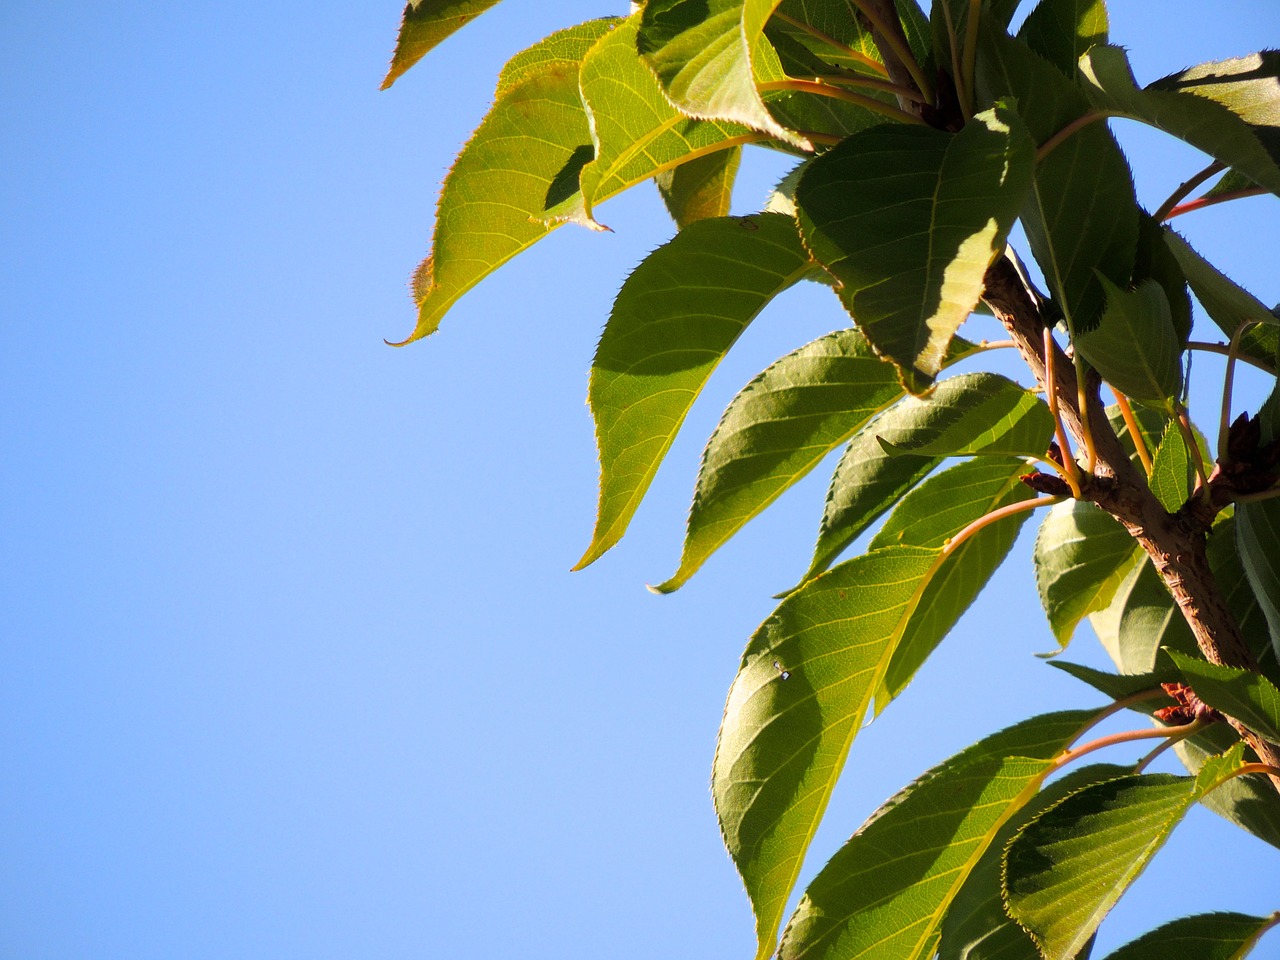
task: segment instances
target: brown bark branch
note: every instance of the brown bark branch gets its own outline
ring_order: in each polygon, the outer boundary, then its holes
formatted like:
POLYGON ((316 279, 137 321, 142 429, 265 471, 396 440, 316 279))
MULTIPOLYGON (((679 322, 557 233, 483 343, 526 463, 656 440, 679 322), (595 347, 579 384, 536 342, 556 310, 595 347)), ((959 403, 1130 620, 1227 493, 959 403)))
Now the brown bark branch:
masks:
MULTIPOLYGON (((1141 471, 1133 464, 1105 414, 1095 374, 1085 383, 1089 426, 1097 456, 1096 472, 1081 477, 1081 496, 1115 516, 1148 554, 1190 627, 1202 652, 1211 663, 1258 671, 1258 667, 1207 561, 1206 540, 1211 521, 1227 500, 1223 487, 1208 491, 1210 496, 1195 498, 1176 514, 1169 513, 1152 493, 1141 471)), ((986 272, 984 299, 1008 331, 1041 387, 1056 390, 1062 421, 1079 444, 1086 435, 1077 398, 1077 377, 1072 363, 1052 340, 1054 384, 1046 384, 1044 324, 1037 306, 1009 259, 1001 258, 986 272)), ((1227 718, 1263 762, 1280 767, 1280 749, 1235 720, 1227 718)), ((1271 778, 1280 792, 1280 778, 1271 778)))

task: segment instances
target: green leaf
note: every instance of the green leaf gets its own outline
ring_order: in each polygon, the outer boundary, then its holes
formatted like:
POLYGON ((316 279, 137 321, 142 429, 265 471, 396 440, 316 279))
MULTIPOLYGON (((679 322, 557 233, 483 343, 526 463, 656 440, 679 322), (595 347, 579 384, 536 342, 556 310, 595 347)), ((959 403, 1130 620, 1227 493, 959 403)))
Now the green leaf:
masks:
POLYGON ((1144 281, 1135 291, 1122 290, 1099 273, 1098 278, 1106 297, 1106 305, 1100 323, 1090 331, 1077 334, 1075 343, 1079 351, 1111 385, 1134 400, 1163 409, 1170 409, 1170 401, 1178 397, 1182 387, 1181 351, 1178 336, 1174 328, 1168 300, 1161 285, 1153 280, 1144 281))
POLYGON ((1191 302, 1186 279, 1181 266, 1169 248, 1166 238, 1166 231, 1162 224, 1144 211, 1140 211, 1138 240, 1135 265, 1131 288, 1139 286, 1143 281, 1154 280, 1163 288, 1170 307, 1172 321, 1177 334, 1179 347, 1184 347, 1190 335, 1192 324, 1191 302))
POLYGON ((1168 651, 1170 656, 1202 701, 1241 722, 1268 740, 1280 744, 1280 689, 1263 676, 1246 669, 1218 665, 1174 651, 1168 651))
POLYGON ((878 358, 859 331, 848 329, 826 335, 779 360, 748 384, 731 402, 704 450, 679 568, 671 578, 654 588, 658 593, 678 590, 716 549, 870 419, 902 394, 892 367, 878 358))
POLYGON ((1280 329, 1274 316, 1259 300, 1237 285, 1202 257, 1178 233, 1166 228, 1166 241, 1169 249, 1177 259, 1195 296, 1206 312, 1227 338, 1232 337, 1243 323, 1249 321, 1262 321, 1241 338, 1241 352, 1274 369, 1280 344, 1280 329))
POLYGON ((871 955, 906 960, 925 960, 933 956, 945 913, 1006 819, 1035 794, 1055 755, 1068 746, 1091 716, 1087 710, 1038 716, 985 739, 928 772, 883 805, 837 853, 809 885, 785 931, 779 953, 780 960, 828 960, 871 955))
POLYGON ((1053 422, 1047 406, 1037 395, 1000 375, 988 372, 956 375, 941 382, 930 397, 917 400, 913 411, 918 417, 910 434, 900 438, 881 437, 881 443, 889 453, 902 452, 918 455, 954 456, 979 454, 1025 456, 1043 456, 1053 433, 1053 422))
POLYGON ((593 359, 589 395, 602 466, 599 508, 593 539, 578 568, 595 560, 620 539, 700 390, 740 333, 772 298, 815 269, 802 247, 792 219, 774 213, 745 218, 719 218, 696 221, 638 265, 621 289, 593 359))
POLYGON ((654 76, 636 53, 637 14, 629 18, 595 44, 582 61, 580 72, 581 93, 590 117, 595 157, 580 170, 580 192, 546 210, 543 216, 550 219, 569 219, 593 225, 595 205, 635 184, 687 162, 737 146, 763 139, 763 135, 737 123, 693 119, 677 111, 664 95, 654 76))
POLYGON ((848 3, 844 0, 782 0, 777 9, 777 13, 799 24, 776 18, 769 22, 767 31, 771 36, 785 35, 795 43, 805 46, 813 56, 854 73, 878 75, 867 70, 866 60, 883 62, 870 30, 864 29, 857 16, 851 15, 848 3), (861 55, 854 57, 849 51, 861 55))
POLYGON ((434 333, 445 313, 469 288, 555 228, 540 219, 551 195, 577 192, 578 171, 591 157, 591 138, 578 87, 578 64, 596 40, 611 28, 612 21, 598 20, 558 32, 513 59, 504 70, 493 107, 458 156, 442 187, 431 254, 419 267, 413 283, 419 318, 405 344, 434 333))
POLYGON ((1168 512, 1176 512, 1190 495, 1194 478, 1191 454, 1181 431, 1171 419, 1153 459, 1152 475, 1149 479, 1151 490, 1168 512))
MULTIPOLYGON (((1102 123, 1093 123, 1072 134, 1037 163, 1031 196, 1023 212, 1023 223, 1032 252, 1071 331, 1090 330, 1100 314, 1105 300, 1099 274, 1119 286, 1126 286, 1132 277, 1139 234, 1139 213, 1128 166, 1115 139, 1102 123)), ((980 104, 1012 96, 1035 142, 1040 144, 1093 109, 1084 95, 1062 72, 1019 41, 985 25, 981 28, 975 84, 980 104)))
MULTIPOLYGON (((1143 443, 1148 452, 1155 451, 1169 421, 1168 416, 1150 408, 1139 406, 1132 409, 1143 443)), ((1136 446, 1128 426, 1118 405, 1113 404, 1106 407, 1107 417, 1112 428, 1135 466, 1142 467, 1141 460, 1137 455, 1136 446)))
POLYGON ((1069 795, 1087 786, 1128 774, 1130 768, 1107 764, 1097 764, 1073 770, 1044 787, 1033 799, 1002 826, 948 909, 941 931, 938 960, 1040 960, 1039 952, 1029 934, 1005 913, 1001 885, 1003 851, 1009 840, 1030 821, 1069 795))
POLYGON ((1065 648, 1080 620, 1088 614, 1106 607, 1127 575, 1141 559, 1140 548, 1124 528, 1112 517, 1091 503, 1072 500, 1051 507, 1040 528, 1034 548, 1034 560, 1038 591, 1052 630, 1060 645, 1065 648))
POLYGON ((669 100, 683 113, 691 117, 736 122, 802 149, 811 149, 811 144, 802 136, 785 128, 771 115, 757 90, 753 56, 763 35, 764 25, 778 5, 778 0, 650 0, 645 5, 638 35, 638 50, 655 73, 669 100))
POLYGON ((1107 42, 1108 18, 1105 5, 1097 0, 1041 0, 1028 16, 1017 34, 1031 49, 1071 78, 1075 78, 1079 59, 1090 47, 1107 42))
MULTIPOLYGON (((1116 674, 1061 660, 1052 660, 1050 665, 1065 672, 1098 690, 1115 701, 1138 693, 1155 689, 1162 683, 1177 681, 1178 675, 1171 666, 1163 665, 1153 673, 1135 674, 1116 674)), ((1160 694, 1148 701, 1130 706, 1130 709, 1147 712, 1174 704, 1171 699, 1160 694)))
POLYGON ((777 930, 806 850, 820 820, 851 743, 868 710, 875 691, 937 559, 938 551, 919 547, 892 547, 855 557, 809 583, 784 600, 751 638, 728 696, 713 769, 712 791, 725 843, 744 881, 755 912, 760 960, 772 955, 777 930))
POLYGON ((1220 519, 1209 533, 1207 551, 1210 567, 1225 596, 1228 608, 1239 627, 1247 645, 1257 660, 1264 675, 1280 687, 1280 659, 1273 636, 1268 628, 1266 610, 1247 573, 1237 541, 1239 520, 1239 504, 1236 515, 1220 519))
POLYGON ((1209 960, 1242 960, 1252 940, 1271 926, 1275 920, 1231 912, 1215 912, 1184 917, 1167 923, 1119 948, 1108 956, 1106 960, 1209 960))
POLYGON ((404 10, 393 58, 380 89, 386 90, 403 74, 444 39, 480 14, 496 4, 499 0, 409 0, 404 10))
POLYGON ((1237 505, 1235 520, 1236 543, 1245 574, 1267 623, 1274 653, 1280 658, 1280 548, 1280 500, 1271 499, 1262 501, 1237 505))
MULTIPOLYGON (((917 671, 980 593, 1010 551, 1029 513, 1020 513, 990 524, 972 535, 948 555, 929 582, 899 642, 876 694, 876 715, 905 688, 917 671)), ((872 550, 892 544, 939 548, 975 520, 998 508, 1034 498, 1033 492, 1018 480, 1028 470, 1024 462, 1014 458, 984 457, 953 466, 916 487, 903 498, 868 547, 872 550)))
POLYGON ((1280 52, 1269 51, 1235 59, 1202 64, 1139 89, 1123 49, 1099 45, 1084 55, 1079 66, 1092 101, 1100 108, 1152 125, 1197 147, 1273 192, 1280 192, 1280 130, 1280 52))
POLYGON ((655 181, 666 207, 681 230, 694 221, 727 216, 731 207, 732 192, 742 154, 741 147, 733 147, 699 157, 656 175, 655 181))
MULTIPOLYGON (((1280 849, 1280 797, 1268 778, 1262 775, 1241 775, 1233 778, 1202 798, 1202 804, 1213 812, 1273 846, 1280 849)), ((1226 724, 1217 724, 1207 728, 1192 738, 1179 743, 1173 748, 1188 770, 1194 774, 1200 770, 1206 760, 1230 748, 1238 739, 1238 735, 1226 724)))
POLYGON ((882 125, 853 135, 809 165, 797 188, 796 201, 805 244, 841 283, 841 300, 876 348, 900 367, 906 385, 916 394, 928 386, 941 367, 952 335, 980 301, 985 270, 1004 248, 1005 239, 1023 204, 1034 164, 1034 148, 1021 123, 1011 111, 1000 105, 975 117, 956 135, 924 127, 882 125))
POLYGON ((1118 588, 1111 602, 1105 609, 1091 612, 1090 622, 1103 645, 1123 674, 1146 674, 1156 669, 1157 656, 1162 646, 1195 653, 1197 645, 1183 616, 1150 560, 1143 556, 1118 588))
POLYGON ((1162 845, 1190 808, 1224 777, 1241 764, 1242 744, 1227 755, 1207 761, 1196 778, 1160 774, 1127 776, 1083 789, 1032 821, 1013 840, 1006 853, 1005 889, 1009 913, 1033 935, 1046 960, 1070 960, 1085 945, 1105 916, 1162 845))

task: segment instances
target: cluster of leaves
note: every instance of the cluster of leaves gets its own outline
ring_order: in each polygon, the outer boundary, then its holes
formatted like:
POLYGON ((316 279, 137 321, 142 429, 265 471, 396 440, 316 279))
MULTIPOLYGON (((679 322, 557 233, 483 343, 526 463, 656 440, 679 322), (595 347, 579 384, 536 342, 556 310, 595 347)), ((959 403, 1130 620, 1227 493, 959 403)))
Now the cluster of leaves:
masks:
MULTIPOLYGON (((840 445, 811 567, 749 641, 724 711, 712 787, 725 843, 744 880, 755 912, 760 958, 1066 958, 1087 956, 1099 923, 1194 803, 1202 803, 1280 847, 1280 797, 1237 731, 1280 745, 1280 571, 1273 475, 1249 496, 1214 505, 1207 560, 1255 663, 1236 669, 1207 661, 1157 562, 1122 523, 1080 493, 1095 467, 1088 433, 1070 450, 1058 407, 1090 401, 1025 387, 997 373, 947 373, 991 347, 956 335, 983 306, 993 268, 1014 266, 1045 328, 1045 363, 1061 342, 1083 384, 1104 382, 1118 395, 1109 420, 1165 512, 1177 518, 1209 494, 1206 462, 1228 467, 1228 436, 1254 458, 1271 456, 1276 403, 1227 432, 1215 459, 1187 417, 1184 368, 1189 349, 1214 349, 1276 374, 1280 329, 1271 311, 1197 254, 1166 222, 1185 210, 1260 192, 1280 193, 1280 53, 1266 52, 1194 68, 1140 87, 1121 48, 1109 44, 1102 0, 1040 0, 1011 35, 1017 0, 936 0, 927 15, 913 0, 647 0, 626 16, 570 26, 514 57, 501 72, 491 110, 459 155, 442 189, 431 255, 416 274, 417 339, 432 333, 457 298, 506 261, 567 221, 598 229, 596 206, 624 189, 652 179, 680 231, 641 263, 620 290, 597 350, 588 387, 602 464, 599 515, 582 567, 618 543, 701 388, 744 329, 775 296, 803 279, 828 285, 853 322, 776 360, 731 401, 704 452, 678 570, 656 590, 679 589, 719 546, 840 445), (1099 716, 1085 711, 1038 716, 981 740, 902 790, 867 821, 819 872, 782 926, 807 849, 859 728, 903 690, 1006 557, 1032 508, 1048 505, 1033 551, 1039 589, 1052 631, 1064 647, 1086 617, 1117 664, 1118 674, 1066 667, 1117 701, 1111 709, 1163 710, 1164 722, 1120 738, 1176 742, 1188 776, 1101 764, 1058 771, 1107 742, 1076 743, 1099 716), (1119 115, 1149 124, 1202 150, 1213 162, 1152 214, 1138 206, 1127 162, 1103 120, 1119 115), (757 215, 727 216, 742 148, 752 144, 794 155, 797 164, 757 215), (1039 293, 1005 242, 1019 221, 1049 292, 1039 293), (1230 345, 1193 340, 1191 291, 1230 345), (863 552, 836 562, 882 519, 863 552), (1197 186, 1226 173, 1201 199, 1183 202, 1197 186)), ((1111 955, 1115 959, 1243 956, 1277 919, 1214 913, 1170 922, 1111 955)), ((453 31, 497 0, 412 0, 386 86, 453 31)))

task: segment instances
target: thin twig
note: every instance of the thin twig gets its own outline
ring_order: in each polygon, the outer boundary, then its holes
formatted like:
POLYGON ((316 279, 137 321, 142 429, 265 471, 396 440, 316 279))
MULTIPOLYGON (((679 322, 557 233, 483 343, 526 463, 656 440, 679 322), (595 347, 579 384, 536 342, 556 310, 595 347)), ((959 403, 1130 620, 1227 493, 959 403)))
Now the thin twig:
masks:
POLYGON ((968 539, 984 528, 1007 517, 1057 503, 1067 499, 1063 497, 1042 497, 1010 504, 992 511, 972 522, 946 541, 940 557, 947 557, 968 539))
MULTIPOLYGON (((970 0, 966 28, 966 34, 963 55, 963 65, 957 65, 957 72, 963 74, 965 88, 971 96, 975 88, 975 73, 977 42, 981 8, 981 0, 970 0)), ((970 114, 973 106, 970 102, 970 114)))
POLYGON ((941 7, 946 26, 957 98, 961 108, 962 116, 967 120, 972 116, 972 105, 969 101, 962 72, 960 68, 960 59, 957 34, 949 3, 942 3, 941 7))
POLYGON ((1126 396, 1113 387, 1112 391, 1125 423, 1134 442, 1136 452, 1149 478, 1153 471, 1153 462, 1140 427, 1126 396))
POLYGON ((866 0, 851 0, 854 4, 893 52, 913 79, 926 102, 933 102, 935 98, 932 86, 908 45, 902 38, 900 25, 886 23, 874 5, 866 0))
POLYGON ((1225 164, 1219 161, 1214 161, 1178 186, 1153 214, 1153 218, 1160 223, 1169 216, 1171 210, 1197 187, 1211 177, 1225 168, 1225 164))
POLYGON ((889 74, 884 64, 817 29, 811 25, 790 16, 780 11, 775 11, 773 16, 812 36, 843 55, 884 76, 889 74))
POLYGON ((762 92, 785 91, 806 93, 830 98, 855 104, 904 123, 923 124, 923 120, 919 117, 879 100, 821 82, 796 79, 778 80, 758 84, 758 90, 762 92))
MULTIPOLYGON (((1228 344, 1200 341, 1187 341, 1187 349, 1205 352, 1210 352, 1224 356, 1230 356, 1230 349, 1228 344)), ((1247 354, 1239 353, 1235 359, 1249 364, 1268 373, 1275 375, 1278 371, 1274 366, 1266 364, 1265 362, 1247 354)))
POLYGON ((1202 492, 1208 493, 1208 481, 1205 463, 1186 410, 1181 404, 1177 404, 1174 419, 1187 447, 1196 476, 1196 482, 1193 496, 1202 492))
POLYGON ((916 90, 884 80, 852 74, 843 75, 814 75, 811 79, 817 82, 830 84, 836 86, 861 87, 877 90, 892 94, 914 103, 923 103, 921 96, 916 90))
POLYGON ((1081 495, 1078 466, 1072 454, 1065 427, 1060 416, 1055 373, 1055 345, 1050 326, 1044 325, 1043 332, 1044 357, 1046 373, 1045 380, 1046 398, 1054 426, 1056 440, 1063 460, 1064 478, 1070 488, 1074 497, 1079 499, 1081 495))
POLYGON ((1231 406, 1236 362, 1239 356, 1244 334, 1260 321, 1251 319, 1243 321, 1232 335, 1227 352, 1227 360, 1223 383, 1223 390, 1217 447, 1218 460, 1225 463, 1228 458, 1228 446, 1231 406))
POLYGON ((1262 195, 1270 193, 1268 189, 1261 187, 1251 187, 1227 192, 1211 197, 1205 196, 1178 206, 1169 211, 1163 219, 1166 221, 1183 214, 1233 200, 1262 195))
POLYGON ((1196 719, 1186 726, 1181 728, 1181 732, 1171 735, 1143 757, 1133 769, 1133 774, 1140 774, 1160 755, 1180 742, 1188 738, 1211 724, 1217 720, 1196 719))
POLYGON ((1096 121, 1119 115, 1115 111, 1095 111, 1086 114, 1069 123, 1051 136, 1037 148, 1036 158, 1037 162, 1042 161, 1049 153, 1075 133, 1096 121))

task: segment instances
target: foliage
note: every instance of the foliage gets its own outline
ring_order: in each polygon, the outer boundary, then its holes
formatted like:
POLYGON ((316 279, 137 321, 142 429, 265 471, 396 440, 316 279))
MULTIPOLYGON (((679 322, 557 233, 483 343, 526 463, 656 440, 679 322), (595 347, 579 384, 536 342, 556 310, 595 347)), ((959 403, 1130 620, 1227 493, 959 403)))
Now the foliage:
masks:
MULTIPOLYGON (((703 385, 749 323, 784 289, 804 281, 826 284, 851 323, 777 360, 734 397, 705 448, 679 568, 657 591, 679 589, 719 547, 841 445, 811 566, 749 641, 728 696, 713 771, 713 796, 725 842, 756 913, 757 958, 1067 958, 1088 956, 1098 925, 1193 805, 1201 802, 1270 843, 1280 842, 1280 604, 1277 400, 1228 424, 1235 362, 1277 371, 1280 321, 1169 227, 1172 215, 1280 188, 1280 52, 1263 51, 1139 84, 1121 47, 1110 44, 1103 0, 1040 0, 1011 34, 1012 0, 854 0, 647 0, 625 16, 570 26, 514 57, 501 74, 492 106, 443 183, 432 252, 414 279, 419 321, 407 342, 432 334, 453 302, 500 265, 567 221, 598 229, 596 205, 651 179, 679 228, 623 284, 598 346, 588 388, 601 459, 600 513, 582 567, 618 543, 703 385), (1039 715, 983 739, 908 785, 852 835, 786 913, 807 851, 860 726, 900 693, 1002 563, 1031 512, 1044 506, 1033 558, 1048 625, 1063 647, 1086 618, 1118 666, 1115 675, 1063 665, 1115 701, 1105 711, 1039 715), (1107 117, 1138 120, 1201 149, 1211 161, 1154 212, 1142 209, 1107 117), (792 154, 796 163, 764 210, 745 218, 727 215, 740 154, 749 145, 792 154), (1221 428, 1213 451, 1188 417, 1185 369, 1195 349, 1228 353, 1221 428), (1031 387, 990 372, 953 372, 1000 345, 956 335, 977 313, 995 317, 1027 364, 1031 387), (1096 750, 1147 738, 1160 744, 1137 765, 1073 765, 1096 750), (1153 715, 1154 725, 1084 741, 1092 724, 1126 708, 1153 715), (1019 222, 1048 292, 1041 294, 1006 241, 1019 222), (1193 340, 1190 292, 1229 343, 1193 340), (1144 772, 1152 756, 1175 743, 1188 776, 1144 772), (862 552, 836 562, 883 518, 862 552)), ((1111 956, 1242 957, 1280 917, 1210 914, 1171 920, 1111 956)), ((387 84, 495 0, 410 0, 387 84)))

